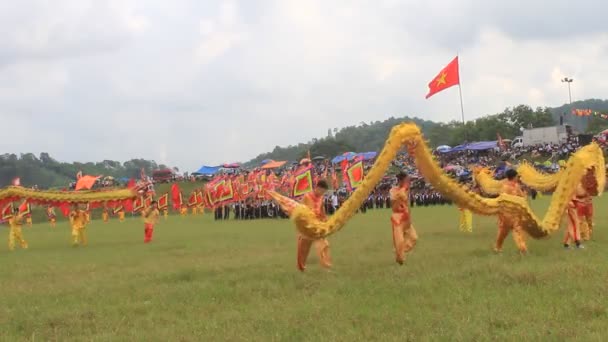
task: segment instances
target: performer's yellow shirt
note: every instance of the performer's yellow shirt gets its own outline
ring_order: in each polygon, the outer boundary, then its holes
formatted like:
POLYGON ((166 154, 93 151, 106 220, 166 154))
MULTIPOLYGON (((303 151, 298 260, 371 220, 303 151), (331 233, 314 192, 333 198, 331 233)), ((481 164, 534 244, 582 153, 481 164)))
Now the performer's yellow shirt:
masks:
POLYGON ((79 210, 77 211, 73 211, 70 215, 72 226, 74 228, 83 228, 86 226, 88 219, 86 212, 79 210))
POLYGON ((150 209, 144 213, 143 217, 146 224, 154 224, 157 222, 160 215, 159 210, 157 209, 150 209))
POLYGON ((23 217, 20 215, 14 215, 13 217, 9 219, 9 224, 11 228, 18 228, 22 226, 22 221, 23 217))

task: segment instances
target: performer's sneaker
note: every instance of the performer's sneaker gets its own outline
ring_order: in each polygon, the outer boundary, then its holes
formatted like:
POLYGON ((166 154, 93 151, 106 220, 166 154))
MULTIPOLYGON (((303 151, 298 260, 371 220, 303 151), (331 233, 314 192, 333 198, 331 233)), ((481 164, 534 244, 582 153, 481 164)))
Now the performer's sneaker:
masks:
POLYGON ((564 249, 568 250, 572 249, 571 248, 569 244, 564 244, 564 249))
POLYGON ((582 244, 578 245, 577 244, 577 249, 585 249, 585 246, 582 244))

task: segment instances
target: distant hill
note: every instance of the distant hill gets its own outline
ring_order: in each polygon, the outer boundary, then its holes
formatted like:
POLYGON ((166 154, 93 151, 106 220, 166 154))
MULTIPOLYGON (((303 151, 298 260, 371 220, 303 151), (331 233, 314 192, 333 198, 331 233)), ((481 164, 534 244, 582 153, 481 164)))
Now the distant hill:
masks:
POLYGON ((76 162, 72 163, 60 162, 54 159, 47 153, 41 153, 39 157, 31 153, 26 153, 19 155, 6 153, 0 156, 0 188, 9 185, 15 177, 19 177, 23 186, 31 186, 36 185, 41 188, 60 187, 65 187, 76 178, 76 174, 81 170, 84 174, 110 176, 117 178, 139 178, 142 167, 147 175, 151 175, 153 170, 167 168, 167 166, 158 164, 154 161, 141 159, 133 159, 123 163, 117 161, 107 160, 95 163, 91 162, 83 163, 76 162))
POLYGON ((586 132, 588 129, 588 125, 592 122, 592 117, 579 117, 571 114, 572 108, 579 109, 589 109, 601 112, 608 112, 608 100, 594 99, 590 99, 582 101, 576 101, 571 104, 573 105, 566 104, 562 106, 554 108, 550 108, 556 123, 559 123, 560 115, 564 115, 565 121, 564 123, 572 125, 578 132, 586 132))
POLYGON ((326 157, 332 157, 343 152, 354 151, 376 151, 382 147, 389 132, 392 127, 405 121, 412 121, 421 127, 425 135, 430 134, 432 128, 439 124, 418 118, 411 118, 407 117, 397 118, 392 117, 384 121, 377 121, 368 123, 362 122, 356 126, 350 126, 339 129, 328 129, 328 136, 318 139, 314 139, 306 143, 302 143, 285 147, 276 146, 273 151, 261 154, 244 164, 247 165, 258 165, 264 160, 268 159, 279 160, 296 161, 305 156, 310 151, 312 156, 322 155, 326 157))

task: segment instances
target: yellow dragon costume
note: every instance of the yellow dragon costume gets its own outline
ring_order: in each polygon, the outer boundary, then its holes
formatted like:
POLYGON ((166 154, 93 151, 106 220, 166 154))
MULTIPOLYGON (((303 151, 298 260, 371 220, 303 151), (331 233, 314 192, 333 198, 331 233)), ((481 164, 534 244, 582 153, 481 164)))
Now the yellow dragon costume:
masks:
MULTIPOLYGON (((563 215, 579 183, 589 168, 595 167, 598 192, 603 192, 606 178, 603 153, 597 144, 588 145, 582 148, 569 159, 566 168, 556 175, 543 175, 530 166, 518 170, 523 181, 534 185, 538 188, 548 187, 554 190, 550 207, 542 220, 536 217, 523 197, 497 193, 497 198, 484 198, 464 188, 444 173, 434 160, 424 140, 419 127, 412 123, 404 123, 393 127, 386 142, 375 163, 364 179, 361 185, 330 219, 324 222, 317 219, 311 210, 295 201, 276 192, 270 191, 269 194, 291 218, 299 232, 313 240, 326 237, 339 231, 354 214, 382 178, 400 149, 405 145, 412 154, 420 174, 440 193, 451 200, 458 206, 479 215, 496 215, 500 213, 517 216, 521 223, 523 230, 532 237, 537 239, 545 237, 558 229, 563 215)), ((476 180, 485 191, 489 179, 476 180)))

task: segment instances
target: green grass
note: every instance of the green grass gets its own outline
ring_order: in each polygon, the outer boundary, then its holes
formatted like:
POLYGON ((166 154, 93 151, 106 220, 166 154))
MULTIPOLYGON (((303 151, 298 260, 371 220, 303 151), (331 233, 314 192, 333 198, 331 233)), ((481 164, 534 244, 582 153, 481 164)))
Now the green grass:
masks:
MULTIPOLYGON (((4 243, 0 248, 0 341, 315 341, 395 341, 566 340, 599 341, 605 339, 608 314, 606 287, 608 280, 607 224, 606 199, 597 200, 597 233, 586 249, 565 251, 561 247, 562 231, 548 240, 529 242, 530 256, 520 258, 511 239, 507 240, 502 256, 490 252, 496 233, 495 219, 475 217, 473 234, 460 233, 457 228, 458 211, 453 207, 414 208, 414 222, 420 236, 419 245, 403 267, 394 263, 388 211, 373 211, 355 217, 344 230, 331 237, 334 272, 321 271, 313 252, 306 273, 299 273, 295 267, 295 233, 290 221, 213 222, 210 217, 173 217, 157 226, 153 244, 143 245, 143 224, 135 218, 122 224, 93 221, 88 230, 90 247, 71 248, 69 229, 65 223, 52 230, 45 223, 23 230, 31 249, 9 253, 4 243)), ((538 212, 543 212, 548 202, 544 199, 534 203, 538 212)))

